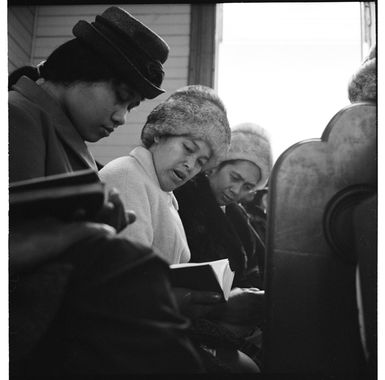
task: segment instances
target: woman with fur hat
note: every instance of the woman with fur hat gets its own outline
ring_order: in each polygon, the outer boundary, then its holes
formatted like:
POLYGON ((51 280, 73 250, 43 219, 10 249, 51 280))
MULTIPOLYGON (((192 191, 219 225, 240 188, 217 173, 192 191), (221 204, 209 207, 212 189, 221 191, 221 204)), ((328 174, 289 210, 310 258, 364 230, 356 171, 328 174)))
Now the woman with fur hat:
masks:
POLYGON ((106 165, 99 173, 105 183, 119 190, 126 208, 134 210, 137 216, 137 221, 123 230, 120 234, 132 241, 136 241, 156 249, 162 257, 170 264, 190 261, 190 252, 178 213, 178 205, 172 191, 184 184, 202 170, 215 165, 217 158, 227 150, 230 140, 230 130, 224 105, 213 90, 204 86, 195 85, 182 88, 173 93, 169 98, 157 106, 149 115, 141 133, 142 146, 138 146, 127 156, 116 159, 106 165))
POLYGON ((251 286, 262 288, 261 276, 258 272, 258 255, 264 255, 264 247, 255 235, 243 210, 237 205, 250 195, 249 194, 265 187, 272 167, 272 156, 269 138, 266 131, 258 125, 250 123, 245 123, 237 126, 232 129, 230 149, 219 161, 217 166, 198 176, 175 192, 179 205, 179 211, 186 233, 191 253, 191 262, 200 262, 228 258, 231 266, 235 273, 235 285, 244 287, 251 286))
MULTIPOLYGON (((99 174, 105 183, 118 189, 126 207, 135 211, 138 220, 119 233, 131 241, 142 243, 151 247, 169 264, 189 262, 190 258, 190 251, 178 212, 178 205, 173 192, 200 172, 216 166, 219 158, 226 154, 230 141, 230 130, 224 105, 213 90, 205 86, 193 85, 179 89, 152 111, 148 117, 141 134, 142 145, 135 148, 128 156, 119 158, 105 165, 99 174)), ((256 371, 255 363, 234 347, 234 341, 228 339, 227 344, 233 348, 228 349, 226 344, 220 347, 226 360, 221 357, 214 358, 201 347, 206 343, 205 339, 213 338, 201 324, 203 316, 232 315, 233 308, 223 311, 220 295, 216 293, 179 288, 173 288, 173 292, 179 305, 182 314, 192 319, 193 325, 189 335, 202 357, 209 372, 225 372, 229 371, 250 372, 256 371)), ((221 328, 214 323, 209 328, 221 328)), ((232 298, 231 304, 238 302, 232 298)), ((226 333, 232 335, 227 329, 226 333)))
POLYGON ((370 49, 368 54, 363 61, 360 66, 355 72, 350 79, 348 86, 348 96, 351 103, 362 102, 377 102, 377 54, 376 43, 370 49))

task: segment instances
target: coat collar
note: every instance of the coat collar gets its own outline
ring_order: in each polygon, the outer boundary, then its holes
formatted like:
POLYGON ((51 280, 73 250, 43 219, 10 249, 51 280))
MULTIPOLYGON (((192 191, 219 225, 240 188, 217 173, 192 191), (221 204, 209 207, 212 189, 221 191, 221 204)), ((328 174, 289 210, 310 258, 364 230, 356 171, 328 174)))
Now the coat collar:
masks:
POLYGON ((152 154, 149 150, 142 146, 138 146, 130 152, 130 156, 134 157, 150 178, 155 185, 166 195, 170 202, 174 207, 178 211, 179 207, 177 200, 172 192, 168 192, 161 190, 160 184, 157 176, 153 160, 152 154))
MULTIPOLYGON (((240 238, 231 222, 218 204, 216 200, 208 179, 202 172, 176 191, 176 195, 181 205, 181 210, 180 212, 182 221, 190 217, 194 224, 202 223, 207 227, 206 232, 213 241, 218 240, 219 244, 224 245, 233 270, 238 271, 244 271, 247 265, 247 254, 240 238)), ((194 252, 192 252, 192 257, 194 256, 194 252)))
POLYGON ((27 77, 22 76, 13 87, 13 89, 19 92, 28 99, 42 108, 44 112, 47 112, 54 121, 53 125, 57 133, 64 143, 72 150, 74 155, 78 156, 86 165, 96 170, 97 170, 95 161, 88 149, 86 144, 77 131, 73 124, 64 112, 60 105, 50 94, 45 91, 33 81, 27 77))

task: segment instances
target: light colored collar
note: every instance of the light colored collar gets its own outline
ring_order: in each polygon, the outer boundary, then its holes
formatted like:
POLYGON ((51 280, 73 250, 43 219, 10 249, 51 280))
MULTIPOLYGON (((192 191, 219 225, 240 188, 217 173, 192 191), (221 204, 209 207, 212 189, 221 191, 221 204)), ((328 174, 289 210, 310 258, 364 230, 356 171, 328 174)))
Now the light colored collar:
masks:
POLYGON ((139 164, 154 183, 165 195, 176 210, 178 210, 179 206, 177 200, 174 195, 172 191, 168 192, 162 190, 160 186, 159 180, 157 176, 154 164, 153 159, 152 153, 146 148, 142 146, 137 146, 128 154, 137 160, 139 164))

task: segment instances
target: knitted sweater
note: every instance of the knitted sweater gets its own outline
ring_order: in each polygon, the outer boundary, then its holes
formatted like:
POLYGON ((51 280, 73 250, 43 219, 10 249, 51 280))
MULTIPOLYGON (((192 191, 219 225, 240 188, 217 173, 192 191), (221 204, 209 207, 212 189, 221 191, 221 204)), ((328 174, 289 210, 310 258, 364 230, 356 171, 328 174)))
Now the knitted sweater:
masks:
POLYGON ((117 158, 106 165, 99 173, 102 181, 106 183, 108 188, 116 188, 119 192, 126 209, 135 211, 137 218, 135 222, 124 229, 119 233, 128 239, 151 247, 170 264, 188 262, 190 258, 190 254, 184 229, 178 213, 178 204, 172 192, 166 192, 161 189, 154 166, 151 151, 141 146, 135 148, 128 156, 117 158))

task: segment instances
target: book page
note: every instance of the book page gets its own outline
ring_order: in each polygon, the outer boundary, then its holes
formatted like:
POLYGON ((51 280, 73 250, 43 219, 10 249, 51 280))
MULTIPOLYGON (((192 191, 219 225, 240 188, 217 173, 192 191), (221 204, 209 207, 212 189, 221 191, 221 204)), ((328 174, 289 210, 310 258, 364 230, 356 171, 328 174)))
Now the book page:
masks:
MULTIPOLYGON (((230 292, 234 276, 234 272, 231 270, 228 259, 222 259, 208 262, 196 263, 190 263, 174 264, 170 265, 170 269, 181 269, 185 270, 189 268, 208 267, 212 269, 212 272, 215 276, 216 280, 222 291, 224 295, 224 299, 227 300, 230 292)), ((203 275, 203 272, 195 272, 195 282, 201 281, 200 288, 203 284, 202 282, 203 280, 201 276, 200 278, 200 274, 203 275)), ((187 278, 187 272, 185 272, 185 278, 187 278)), ((204 285, 202 289, 204 289, 204 285)))

